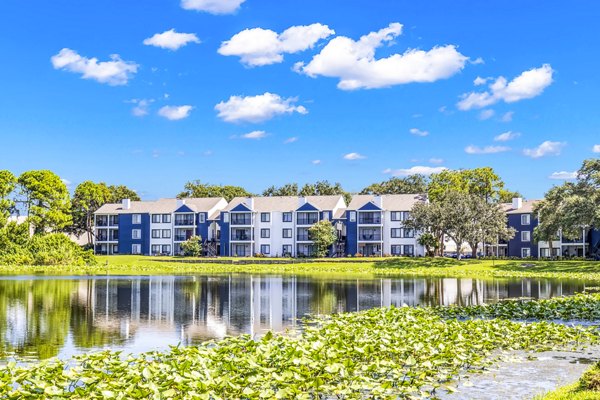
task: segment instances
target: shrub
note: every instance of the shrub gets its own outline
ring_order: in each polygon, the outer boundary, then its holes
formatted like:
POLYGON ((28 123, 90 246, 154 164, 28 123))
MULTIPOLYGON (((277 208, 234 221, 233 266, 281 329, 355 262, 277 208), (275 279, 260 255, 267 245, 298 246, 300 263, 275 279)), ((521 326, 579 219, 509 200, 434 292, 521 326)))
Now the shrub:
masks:
POLYGON ((202 240, 200 236, 192 236, 187 240, 180 245, 182 251, 184 256, 191 257, 198 257, 202 256, 202 240))
POLYGON ((83 249, 63 234, 55 233, 46 235, 34 235, 29 241, 25 247, 32 259, 32 264, 39 265, 92 265, 96 264, 95 258, 91 251, 83 249))
POLYGON ((593 391, 600 391, 600 363, 596 363, 593 367, 586 371, 580 379, 580 385, 583 389, 593 391))

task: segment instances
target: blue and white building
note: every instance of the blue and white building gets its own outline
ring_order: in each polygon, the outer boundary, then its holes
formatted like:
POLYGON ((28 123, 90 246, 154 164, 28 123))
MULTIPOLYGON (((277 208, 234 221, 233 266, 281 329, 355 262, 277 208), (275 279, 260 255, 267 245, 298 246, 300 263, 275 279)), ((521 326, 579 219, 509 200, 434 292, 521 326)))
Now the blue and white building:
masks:
POLYGON ((94 245, 95 254, 108 254, 176 255, 180 254, 180 243, 194 236, 201 236, 205 244, 204 249, 208 255, 218 255, 219 225, 216 221, 220 211, 227 206, 227 201, 223 198, 191 198, 187 199, 162 199, 155 201, 132 201, 125 199, 122 203, 106 204, 95 212, 94 245))

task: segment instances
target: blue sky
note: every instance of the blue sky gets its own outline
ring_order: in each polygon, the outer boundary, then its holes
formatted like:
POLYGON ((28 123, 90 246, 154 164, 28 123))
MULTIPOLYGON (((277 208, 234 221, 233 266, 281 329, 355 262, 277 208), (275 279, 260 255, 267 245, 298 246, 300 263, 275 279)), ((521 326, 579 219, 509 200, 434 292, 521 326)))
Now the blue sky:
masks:
POLYGON ((156 0, 148 2, 107 0, 100 2, 2 0, 0 7, 0 136, 0 168, 19 173, 31 169, 51 169, 73 185, 87 179, 131 186, 148 199, 175 196, 188 180, 197 179, 216 184, 237 184, 257 193, 269 185, 326 179, 340 182, 352 192, 371 183, 416 171, 492 166, 512 188, 532 199, 562 180, 550 179, 553 173, 575 171, 584 160, 600 153, 600 116, 595 92, 600 86, 596 24, 600 15, 598 2, 522 1, 372 1, 156 0))

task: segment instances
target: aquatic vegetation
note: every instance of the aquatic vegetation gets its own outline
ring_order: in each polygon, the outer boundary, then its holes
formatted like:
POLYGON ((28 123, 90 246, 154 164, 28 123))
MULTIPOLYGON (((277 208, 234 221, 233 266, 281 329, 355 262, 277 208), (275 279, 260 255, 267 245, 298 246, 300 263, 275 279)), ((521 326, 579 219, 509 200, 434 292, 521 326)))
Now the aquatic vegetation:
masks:
POLYGON ((553 392, 534 398, 537 400, 595 400, 600 399, 600 363, 596 363, 584 373, 578 382, 560 388, 553 392))
MULTIPOLYGON (((216 399, 287 398, 313 399, 326 398, 434 398, 439 389, 452 390, 452 379, 465 372, 480 369, 493 362, 503 350, 543 350, 574 347, 600 340, 599 334, 592 328, 572 327, 544 321, 532 323, 515 322, 507 319, 450 319, 437 308, 391 307, 315 318, 307 322, 302 332, 297 334, 268 334, 256 341, 247 335, 209 342, 196 347, 174 347, 167 351, 125 356, 119 352, 107 351, 79 356, 70 361, 52 360, 29 366, 19 366, 13 363, 0 370, 0 398, 28 398, 34 396, 65 398, 192 398, 216 399)), ((540 309, 551 310, 555 305, 550 302, 540 302, 540 309)))

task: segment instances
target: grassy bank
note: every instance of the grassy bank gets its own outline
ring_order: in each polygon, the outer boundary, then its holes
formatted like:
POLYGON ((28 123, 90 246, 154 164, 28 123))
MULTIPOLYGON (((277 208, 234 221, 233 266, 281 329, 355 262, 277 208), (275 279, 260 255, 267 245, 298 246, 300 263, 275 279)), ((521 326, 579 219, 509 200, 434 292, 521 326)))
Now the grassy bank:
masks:
MULTIPOLYGON (((530 261, 508 260, 466 260, 418 258, 392 258, 384 259, 378 258, 354 260, 342 259, 330 259, 320 262, 299 262, 288 264, 231 264, 234 259, 228 258, 216 259, 219 263, 207 263, 204 259, 188 260, 169 257, 118 256, 99 256, 99 265, 93 266, 0 266, 0 274, 49 274, 98 275, 113 274, 117 275, 140 274, 205 273, 265 273, 288 274, 329 274, 349 276, 353 275, 362 276, 410 275, 415 276, 450 277, 505 278, 515 277, 580 279, 600 282, 600 263, 589 261, 530 261)), ((258 258, 257 262, 265 260, 258 258)))
POLYGON ((596 400, 600 399, 600 363, 597 363, 587 370, 578 382, 560 388, 550 393, 538 397, 534 400, 596 400))
MULTIPOLYGON (((504 317, 495 319, 455 319, 441 308, 382 308, 313 319, 299 335, 268 334, 256 342, 246 335, 207 343, 196 347, 176 347, 166 351, 127 356, 111 351, 82 355, 73 360, 53 360, 30 366, 18 366, 13 363, 0 371, 0 398, 29 398, 41 396, 59 398, 233 398, 247 399, 264 398, 299 399, 336 398, 433 398, 439 390, 453 390, 453 379, 466 372, 478 370, 494 362, 502 351, 564 349, 600 341, 598 331, 592 328, 573 327, 543 321, 532 323, 513 322, 509 318, 521 316, 523 302, 514 302, 514 316, 500 306, 490 305, 504 317)), ((579 295, 572 306, 565 307, 564 299, 535 302, 540 314, 571 318, 573 308, 583 309, 599 306, 600 296, 579 295)))

